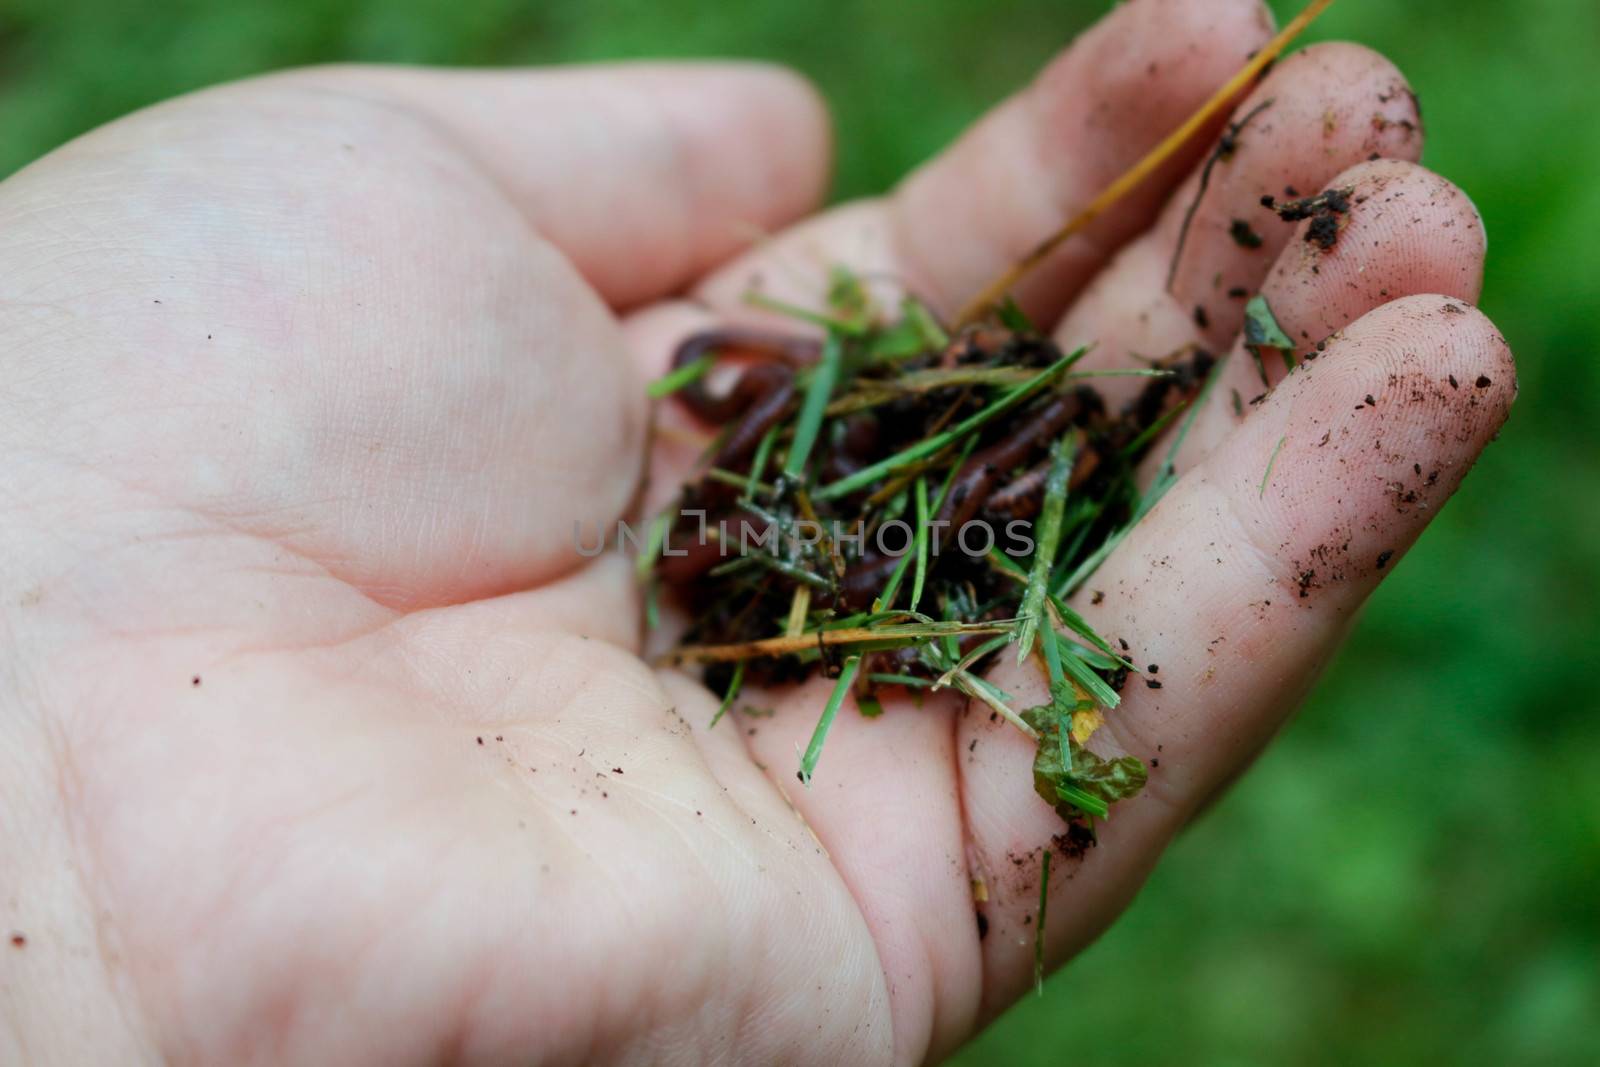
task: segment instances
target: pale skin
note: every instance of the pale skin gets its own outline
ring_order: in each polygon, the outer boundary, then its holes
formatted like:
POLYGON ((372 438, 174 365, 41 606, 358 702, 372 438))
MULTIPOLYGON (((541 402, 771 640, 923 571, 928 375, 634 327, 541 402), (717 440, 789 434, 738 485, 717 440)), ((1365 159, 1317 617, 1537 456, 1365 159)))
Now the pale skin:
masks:
MULTIPOLYGON (((735 316, 749 287, 815 304, 827 263, 845 262, 918 292, 947 314, 1182 120, 1271 33, 1255 0, 1135 0, 1116 9, 1033 82, 884 198, 812 213, 826 185, 830 139, 819 98, 793 74, 743 64, 481 73, 339 68, 293 72, 187 96, 95 131, 0 184, 0 489, 0 701, 0 1059, 9 1062, 917 1063, 946 1055, 1029 986, 1040 856, 1061 824, 1031 788, 1027 739, 954 700, 890 701, 881 720, 841 714, 809 790, 793 774, 828 683, 767 695, 777 714, 706 728, 717 700, 690 678, 646 663, 640 597, 626 560, 575 556, 573 523, 609 524, 672 492, 689 447, 667 433, 648 456, 643 386, 688 331, 735 316), (986 938, 974 920, 973 879, 986 885, 986 938)), ((1052 964, 1068 959, 1116 917, 1184 822, 1243 770, 1290 712, 1380 579, 1394 567, 1503 422, 1516 389, 1509 350, 1475 302, 1484 252, 1482 223, 1464 194, 1421 168, 1416 104, 1392 65, 1356 45, 1321 45, 1281 62, 1241 109, 1271 98, 1201 201, 1169 292, 1166 277, 1204 143, 1071 244, 1021 289, 1029 312, 1108 367, 1197 342, 1234 355, 1178 459, 1182 480, 1078 596, 1077 606, 1163 684, 1134 679, 1095 747, 1158 761, 1145 794, 1120 806, 1084 860, 1056 858, 1046 939, 1052 964), (1266 389, 1235 345, 1244 312, 1233 288, 1261 289, 1312 364, 1266 389), (1261 194, 1336 186, 1361 198, 1327 251, 1259 206, 1261 194), (1246 249, 1228 231, 1248 218, 1264 245, 1246 249)), ((996 678, 1026 706, 1044 692, 1035 666, 1001 665, 996 678)))

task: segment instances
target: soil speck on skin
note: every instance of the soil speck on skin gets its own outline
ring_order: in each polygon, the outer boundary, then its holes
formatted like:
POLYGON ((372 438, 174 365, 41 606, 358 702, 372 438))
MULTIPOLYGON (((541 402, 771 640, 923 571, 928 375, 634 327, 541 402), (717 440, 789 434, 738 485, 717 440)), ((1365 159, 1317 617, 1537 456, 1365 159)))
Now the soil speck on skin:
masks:
POLYGON ((1452 389, 1459 389, 1459 384, 1454 375, 1448 375, 1448 383, 1452 389))
POLYGON ((1095 843, 1094 832, 1086 826, 1075 822, 1070 824, 1065 832, 1052 837, 1052 842, 1062 855, 1071 859, 1080 859, 1095 843))
POLYGON ((482 736, 476 736, 476 745, 482 746, 486 743, 482 736))
POLYGON ((25 948, 27 944, 27 937, 23 934, 19 932, 11 934, 10 942, 13 947, 17 949, 25 948))
POLYGON ((1149 674, 1158 674, 1160 669, 1158 664, 1151 663, 1146 667, 1149 674))
POLYGON ((1317 245, 1325 250, 1331 249, 1337 241, 1338 229, 1337 221, 1330 216, 1321 216, 1311 222, 1306 235, 1306 240, 1317 245))
POLYGON ((1298 596, 1303 599, 1308 597, 1310 589, 1314 587, 1316 580, 1316 573, 1314 569, 1308 569, 1301 572, 1297 580, 1298 596))
POLYGON ((975 911, 976 923, 980 941, 986 938, 989 928, 989 923, 987 918, 982 911, 975 911))
POLYGON ((1099 590, 1092 591, 1091 600, 1091 605, 1098 605, 1104 602, 1105 596, 1104 592, 1099 590))
MULTIPOLYGON (((1316 195, 1282 203, 1270 202, 1272 198, 1264 196, 1261 203, 1276 212, 1283 221, 1296 222, 1307 219, 1311 220, 1304 239, 1326 251, 1331 250, 1337 243, 1341 227, 1341 218, 1349 213, 1351 191, 1346 189, 1330 189, 1316 195)), ((1295 195, 1291 189, 1286 189, 1286 194, 1295 195)))
POLYGON ((1492 384, 1491 378, 1481 375, 1476 380, 1475 385, 1479 388, 1486 388, 1492 384))
POLYGON ((202 679, 200 675, 194 675, 191 680, 191 687, 200 687, 202 684, 202 679))
POLYGON ((1378 555, 1376 562, 1376 568, 1380 570, 1384 569, 1394 554, 1394 550, 1385 550, 1378 555))
POLYGON ((1263 238, 1257 234, 1246 220, 1237 218, 1232 221, 1230 228, 1230 235, 1236 244, 1243 248, 1250 249, 1257 249, 1263 246, 1263 238))
POLYGON ((1161 681, 1151 678, 1146 678, 1145 681, 1147 688, 1157 690, 1163 688, 1163 684, 1161 681))

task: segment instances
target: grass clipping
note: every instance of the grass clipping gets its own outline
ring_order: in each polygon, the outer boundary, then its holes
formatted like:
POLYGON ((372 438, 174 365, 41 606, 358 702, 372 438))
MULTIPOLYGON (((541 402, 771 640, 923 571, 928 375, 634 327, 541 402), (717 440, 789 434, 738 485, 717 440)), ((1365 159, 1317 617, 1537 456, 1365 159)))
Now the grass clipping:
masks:
MULTIPOLYGON (((1187 121, 945 324, 913 297, 881 309, 860 277, 836 267, 824 308, 794 308, 754 295, 751 302, 794 319, 795 330, 712 329, 686 339, 650 396, 680 403, 717 432, 693 480, 654 522, 638 562, 654 621, 660 597, 669 597, 690 621, 667 662, 702 665, 706 684, 723 694, 713 725, 736 705, 742 685, 797 682, 819 673, 836 680, 797 769, 804 784, 816 773, 830 727, 851 703, 862 716, 881 714, 881 693, 956 689, 1035 741, 1035 788, 1068 824, 1061 841, 1083 848, 1094 841, 1094 822, 1144 786, 1147 769, 1133 756, 1105 760, 1085 746, 1136 667, 1068 605, 1069 599, 1174 481, 1171 461, 1214 374, 1211 354, 1191 349, 1126 374, 1148 378, 1134 399, 1113 413, 1078 363, 1085 352, 1061 352, 1005 295, 1030 271, 1213 122, 1332 0, 1314 0, 1187 121), (1050 702, 1024 709, 983 676, 988 665, 1005 655, 1038 660, 1049 681, 1050 702), (1134 474, 1156 441, 1173 423, 1181 423, 1153 482, 1141 487, 1134 474)), ((1257 345, 1275 345, 1264 304, 1252 318, 1257 345)))
POLYGON ((689 337, 655 391, 718 429, 693 479, 659 518, 639 564, 655 596, 666 596, 691 621, 669 662, 703 665, 706 684, 724 695, 717 718, 736 705, 741 685, 800 681, 818 673, 837 680, 797 769, 804 783, 815 774, 831 724, 852 704, 863 714, 877 714, 884 691, 958 690, 1036 741, 1035 786, 1080 835, 1145 782, 1145 768, 1136 758, 1102 759, 1085 746, 1135 667, 1066 602, 1114 545, 1170 485, 1170 475, 1143 489, 1133 476, 1158 433, 1189 406, 1212 370, 1210 355, 1190 349, 1148 368, 1114 373, 1142 378, 1137 397, 1113 414, 1093 382, 1107 373, 1077 370, 1084 351, 1063 352, 1010 304, 953 334, 926 307, 909 297, 888 312, 875 305, 861 279, 838 269, 825 309, 787 309, 798 321, 794 332, 721 329, 689 337), (1050 681, 1050 703, 1025 709, 982 676, 987 665, 1006 655, 1035 661, 1050 681))

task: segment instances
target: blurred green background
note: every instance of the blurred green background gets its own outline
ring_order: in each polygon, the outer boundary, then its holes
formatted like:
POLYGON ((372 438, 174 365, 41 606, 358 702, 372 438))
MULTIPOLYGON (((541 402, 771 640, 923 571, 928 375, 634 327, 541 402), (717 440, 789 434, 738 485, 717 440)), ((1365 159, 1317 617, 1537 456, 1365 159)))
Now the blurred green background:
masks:
MULTIPOLYGON (((1519 354, 1522 394, 1510 425, 1421 544, 1386 585, 1323 686, 1254 773, 1182 838, 1125 919, 1088 952, 970 1046, 961 1062, 1108 1064, 1600 1063, 1600 706, 1600 407, 1600 5, 1594 0, 1409 0, 1342 0, 1309 36, 1360 39, 1393 57, 1421 95, 1429 138, 1426 162, 1469 190, 1491 235, 1485 305, 1519 354)), ((1109 5, 1103 0, 971 0, 684 3, 667 0, 167 0, 4 0, 0 5, 0 175, 98 123, 174 93, 276 67, 337 59, 500 64, 684 55, 766 56, 799 67, 822 86, 838 117, 840 198, 879 190, 929 154, 1109 5)))

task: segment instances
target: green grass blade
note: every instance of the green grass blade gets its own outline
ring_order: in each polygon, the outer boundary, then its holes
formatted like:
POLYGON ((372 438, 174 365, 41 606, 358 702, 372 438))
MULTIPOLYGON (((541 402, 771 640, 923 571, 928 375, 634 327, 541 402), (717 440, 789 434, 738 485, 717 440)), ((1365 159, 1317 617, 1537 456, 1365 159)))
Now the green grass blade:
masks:
POLYGON ((1043 852, 1038 910, 1035 925, 1034 966, 1035 995, 1043 997, 1045 944, 1049 879, 1052 853, 1047 843, 1043 852))
POLYGON ((1052 629, 1047 631, 1047 640, 1057 641, 1062 669, 1078 686, 1100 705, 1109 709, 1117 707, 1120 702, 1120 695, 1085 662, 1075 651, 1077 646, 1067 641, 1052 629))
POLYGON ((711 720, 708 728, 714 728, 731 707, 741 688, 748 660, 740 660, 735 664, 734 671, 727 690, 716 712, 711 720))
MULTIPOLYGON (((918 524, 915 548, 915 571, 909 609, 916 611, 920 602, 924 588, 928 567, 928 552, 929 526, 931 516, 925 478, 919 477, 915 484, 915 494, 918 524)), ((941 492, 941 503, 944 496, 941 492)))
POLYGON ((1053 687, 1064 680, 1064 672, 1061 660, 1059 646, 1052 633, 1046 637, 1042 644, 1046 662, 1049 681, 1053 687))
POLYGON ((919 477, 916 481, 918 508, 918 522, 913 538, 912 548, 900 557, 886 586, 873 603, 873 612, 883 612, 891 608, 906 573, 913 561, 917 561, 918 567, 910 608, 914 613, 921 593, 923 574, 922 569, 925 564, 925 544, 927 535, 926 492, 925 478, 919 477))
POLYGON ((871 673, 866 676, 869 681, 882 685, 899 685, 911 688, 929 688, 933 685, 932 681, 917 676, 893 673, 871 673))
POLYGON ((635 570, 637 577, 641 580, 647 579, 651 574, 657 559, 664 549, 678 502, 675 500, 652 519, 646 538, 635 559, 635 570))
POLYGON ((1273 467, 1286 440, 1286 434, 1279 438, 1270 456, 1259 487, 1258 496, 1263 498, 1270 479, 1273 467))
POLYGON ((814 368, 796 425, 794 438, 789 447, 783 472, 792 479, 800 479, 819 433, 828 403, 838 379, 843 352, 842 342, 837 332, 830 331, 818 362, 814 368))
POLYGON ((773 425, 762 438, 754 455, 744 491, 745 498, 753 499, 758 490, 767 491, 761 480, 770 459, 771 453, 781 430, 781 423, 773 425))
POLYGON ((748 292, 743 301, 750 306, 769 311, 824 328, 831 333, 840 333, 859 337, 867 331, 866 324, 845 320, 808 309, 756 292, 748 292))
POLYGON ((1039 534, 1019 615, 1022 619, 1018 635, 1018 663, 1025 662, 1032 649, 1041 622, 1046 610, 1045 601, 1061 534, 1061 522, 1076 449, 1074 440, 1068 435, 1057 439, 1052 448, 1052 463, 1047 479, 1039 526, 1039 534))
POLYGON ((845 662, 830 698, 825 706, 802 758, 799 770, 799 777, 802 783, 809 785, 822 750, 825 739, 853 682, 860 663, 861 655, 851 655, 845 662))
POLYGON ((999 399, 954 427, 918 443, 817 490, 813 495, 814 500, 828 500, 844 496, 872 483, 905 464, 932 454, 963 438, 1028 400, 1058 378, 1086 349, 1080 350, 1059 360, 1028 381, 1008 391, 999 399))
POLYGON ((646 388, 647 395, 653 399, 664 398, 704 376, 716 362, 716 356, 712 353, 707 353, 673 370, 648 384, 646 388))

